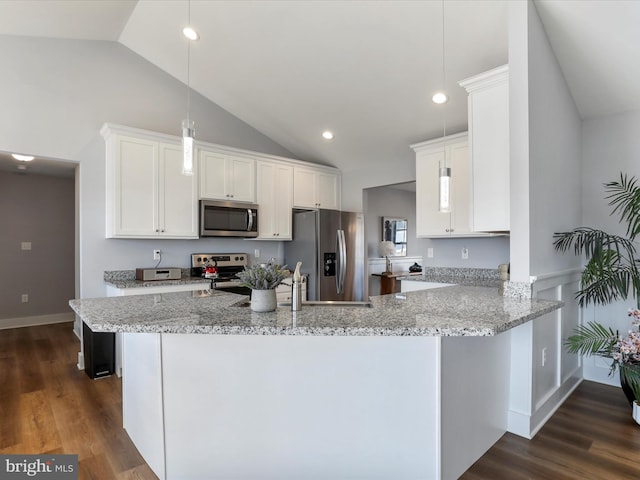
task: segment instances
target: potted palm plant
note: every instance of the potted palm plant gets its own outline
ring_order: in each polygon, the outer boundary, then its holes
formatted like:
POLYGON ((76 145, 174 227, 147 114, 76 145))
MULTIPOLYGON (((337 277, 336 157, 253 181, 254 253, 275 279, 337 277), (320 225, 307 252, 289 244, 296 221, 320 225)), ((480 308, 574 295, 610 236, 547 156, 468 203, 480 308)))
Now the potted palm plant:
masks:
MULTIPOLYGON (((620 179, 604 184, 606 196, 612 209, 611 215, 618 215, 620 223, 626 223, 626 236, 610 234, 602 230, 585 227, 577 228, 569 232, 554 233, 554 246, 557 251, 564 252, 572 249, 575 255, 584 255, 587 262, 581 277, 581 287, 576 296, 580 306, 593 305, 606 305, 618 300, 625 300, 630 296, 636 300, 636 307, 640 307, 640 271, 636 254, 635 239, 640 233, 640 188, 637 184, 637 179, 621 173, 620 179)), ((633 324, 636 330, 625 337, 597 322, 592 322, 579 326, 565 342, 568 351, 572 353, 601 356, 612 359, 610 375, 619 370, 622 387, 630 402, 640 399, 640 341, 636 342, 637 329, 639 317, 634 314, 639 311, 635 309, 629 312, 634 318, 633 324)))
POLYGON ((266 312, 275 310, 277 305, 277 299, 275 289, 289 273, 285 266, 279 265, 270 262, 245 267, 238 275, 243 285, 252 289, 251 298, 251 310, 258 312, 266 312))

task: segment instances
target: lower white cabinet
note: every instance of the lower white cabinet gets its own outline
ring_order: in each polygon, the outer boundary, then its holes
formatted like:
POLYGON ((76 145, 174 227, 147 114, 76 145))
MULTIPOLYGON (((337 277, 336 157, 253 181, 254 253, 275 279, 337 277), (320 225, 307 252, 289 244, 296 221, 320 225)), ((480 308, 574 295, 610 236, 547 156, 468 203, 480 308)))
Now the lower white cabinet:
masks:
MULTIPOLYGON (((283 302, 292 302, 292 286, 282 283, 276 287, 276 294, 278 303, 283 302)), ((307 286, 306 277, 302 277, 304 278, 302 283, 301 296, 302 301, 307 301, 307 286)), ((291 283, 291 278, 286 281, 291 283)))
POLYGON ((293 173, 293 167, 280 163, 258 160, 257 165, 257 203, 259 207, 258 232, 257 240, 292 240, 293 173))
POLYGON ((196 173, 190 176, 182 175, 182 145, 159 141, 151 137, 135 137, 106 128, 102 132, 106 142, 106 238, 158 238, 189 239, 198 238, 196 173))
MULTIPOLYGON (((192 291, 207 290, 209 287, 209 283, 194 283, 190 284, 172 285, 134 288, 119 288, 109 285, 106 286, 106 296, 109 297, 139 295, 159 295, 166 293, 185 291, 192 291)), ((116 333, 115 340, 115 372, 118 377, 122 376, 123 357, 122 350, 122 333, 116 333)), ((161 301, 160 297, 157 301, 161 301)))

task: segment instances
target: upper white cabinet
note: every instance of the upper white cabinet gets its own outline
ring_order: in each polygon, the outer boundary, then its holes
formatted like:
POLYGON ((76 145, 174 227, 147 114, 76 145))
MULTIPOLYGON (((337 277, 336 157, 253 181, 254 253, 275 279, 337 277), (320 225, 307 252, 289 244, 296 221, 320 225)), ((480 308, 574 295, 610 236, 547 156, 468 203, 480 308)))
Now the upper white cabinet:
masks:
POLYGON ((303 208, 319 208, 340 210, 340 176, 336 173, 331 172, 320 169, 316 169, 294 166, 294 186, 293 201, 294 207, 303 208))
POLYGON ((182 176, 182 148, 180 144, 164 142, 162 138, 138 135, 135 131, 117 131, 110 127, 104 127, 102 133, 106 141, 106 238, 198 238, 196 172, 191 176, 182 176))
POLYGON ((467 133, 462 133, 413 145, 411 146, 416 152, 416 231, 418 237, 485 236, 471 231, 470 222, 470 162, 468 150, 467 133), (450 196, 451 200, 451 208, 449 213, 443 213, 439 211, 439 167, 444 164, 446 155, 446 166, 451 168, 450 196))
POLYGON ((472 169, 472 229, 476 231, 495 232, 510 230, 509 174, 509 79, 508 64, 459 82, 468 91, 468 109, 469 141, 472 169))
POLYGON ((293 173, 293 167, 282 163, 257 160, 257 202, 259 206, 258 240, 292 240, 293 173))
POLYGON ((226 200, 238 202, 258 203, 260 210, 258 239, 275 240, 292 240, 292 211, 293 207, 340 209, 341 183, 340 171, 334 168, 316 165, 298 160, 209 143, 196 141, 195 150, 197 157, 191 177, 182 175, 182 145, 179 137, 113 124, 105 124, 101 130, 106 143, 106 238, 155 238, 160 237, 172 239, 198 238, 198 199, 226 200))
POLYGON ((256 198, 255 193, 255 163, 254 159, 201 149, 199 155, 200 199, 215 199, 248 202, 254 203, 256 198))

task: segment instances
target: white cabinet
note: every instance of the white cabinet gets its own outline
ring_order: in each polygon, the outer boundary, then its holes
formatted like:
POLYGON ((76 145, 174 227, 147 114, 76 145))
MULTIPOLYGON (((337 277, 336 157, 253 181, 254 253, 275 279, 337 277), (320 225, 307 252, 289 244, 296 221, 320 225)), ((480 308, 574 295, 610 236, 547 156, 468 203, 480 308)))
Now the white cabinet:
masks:
POLYGON ((416 217, 417 237, 485 236, 486 234, 472 232, 470 225, 470 193, 471 189, 470 166, 466 132, 460 134, 452 135, 443 138, 411 145, 416 152, 416 217), (446 156, 446 165, 451 168, 451 208, 449 213, 440 213, 439 208, 439 168, 446 156))
MULTIPOLYGON (((193 283, 177 285, 168 285, 148 287, 132 288, 119 288, 110 285, 106 285, 106 296, 109 297, 137 295, 160 295, 164 293, 207 290, 209 289, 210 284, 204 283, 193 283)), ((118 332, 115 337, 115 372, 118 377, 122 376, 123 361, 122 348, 122 333, 118 332)))
POLYGON ((293 203, 294 207, 307 208, 340 209, 340 178, 337 173, 300 167, 295 166, 294 169, 294 186, 293 203))
MULTIPOLYGON (((282 283, 276 287, 276 294, 278 303, 285 302, 292 302, 292 286, 282 283)), ((306 276, 303 276, 301 292, 301 298, 302 302, 307 301, 307 285, 306 276)), ((289 278, 286 283, 290 283, 293 281, 289 278)))
POLYGON ((191 176, 182 176, 182 148, 180 144, 174 144, 157 141, 151 138, 141 138, 118 133, 108 129, 102 131, 107 143, 106 168, 106 238, 197 238, 197 216, 196 173, 191 176))
POLYGON ((472 220, 472 229, 476 231, 506 231, 510 230, 509 173, 509 81, 508 64, 464 80, 458 83, 468 91, 468 108, 469 142, 472 167, 472 199, 473 203, 472 220))
POLYGON ((250 158, 235 156, 224 153, 201 149, 199 153, 200 199, 207 199, 228 200, 254 203, 256 198, 255 193, 255 160, 250 158))
POLYGON ((257 165, 257 204, 259 205, 258 240, 292 240, 292 213, 293 191, 293 167, 280 163, 258 160, 257 165))

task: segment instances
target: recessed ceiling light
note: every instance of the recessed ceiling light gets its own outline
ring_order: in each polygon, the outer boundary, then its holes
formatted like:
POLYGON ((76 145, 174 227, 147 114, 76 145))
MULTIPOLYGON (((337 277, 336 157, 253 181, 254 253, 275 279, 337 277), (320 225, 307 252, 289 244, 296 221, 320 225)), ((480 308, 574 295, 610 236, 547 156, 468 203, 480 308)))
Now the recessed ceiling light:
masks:
POLYGON ((34 156, 25 155, 17 154, 13 153, 15 154, 11 154, 13 158, 20 161, 27 162, 34 160, 34 156))
POLYGON ((437 104, 442 104, 447 102, 448 98, 446 94, 442 92, 438 92, 432 96, 432 101, 437 104))
POLYGON ((195 30, 193 27, 189 26, 183 28, 183 34, 190 40, 197 40, 199 39, 199 35, 195 30))
POLYGON ((327 130, 322 133, 323 138, 327 139, 325 140, 330 140, 334 138, 334 136, 332 132, 327 130))

